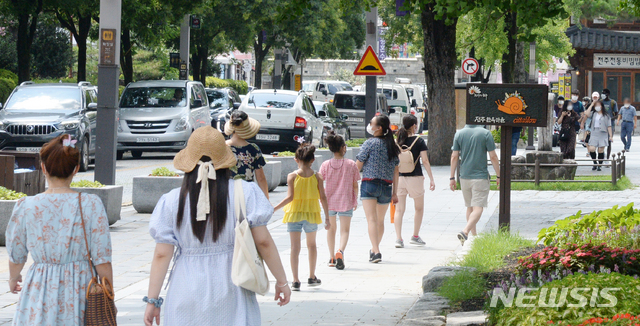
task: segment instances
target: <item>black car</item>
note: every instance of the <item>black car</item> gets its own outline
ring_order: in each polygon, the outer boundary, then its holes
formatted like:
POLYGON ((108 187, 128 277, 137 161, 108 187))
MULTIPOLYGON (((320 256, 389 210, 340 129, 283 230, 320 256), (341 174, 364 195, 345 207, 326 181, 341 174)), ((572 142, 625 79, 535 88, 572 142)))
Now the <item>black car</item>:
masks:
POLYGON ((235 103, 236 107, 242 102, 236 91, 230 88, 207 88, 206 93, 209 101, 211 120, 211 126, 223 132, 224 132, 224 125, 226 121, 225 117, 229 111, 233 109, 235 103))
POLYGON ((313 101, 316 112, 323 124, 324 128, 320 147, 326 147, 326 144, 324 144, 324 140, 327 130, 333 130, 337 134, 342 136, 345 140, 349 140, 351 136, 351 131, 349 126, 347 122, 348 116, 344 114, 341 115, 333 105, 329 102, 325 102, 313 101))
POLYGON ((28 81, 15 88, 3 106, 0 103, 0 149, 33 152, 38 152, 44 144, 63 134, 68 134, 77 140, 76 148, 80 150, 80 171, 87 171, 90 159, 95 152, 95 133, 97 113, 97 89, 88 82, 81 82, 77 84, 68 83, 38 84, 28 81))

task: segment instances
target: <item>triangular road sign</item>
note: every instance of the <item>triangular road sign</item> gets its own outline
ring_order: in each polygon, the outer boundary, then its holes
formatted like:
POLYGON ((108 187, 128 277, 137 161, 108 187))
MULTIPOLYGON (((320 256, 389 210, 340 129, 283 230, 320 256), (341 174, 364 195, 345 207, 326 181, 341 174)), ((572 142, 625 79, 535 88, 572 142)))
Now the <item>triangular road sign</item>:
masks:
POLYGON ((372 46, 368 46, 368 47, 357 66, 354 72, 354 75, 377 76, 382 75, 386 75, 386 72, 383 67, 373 49, 372 46))

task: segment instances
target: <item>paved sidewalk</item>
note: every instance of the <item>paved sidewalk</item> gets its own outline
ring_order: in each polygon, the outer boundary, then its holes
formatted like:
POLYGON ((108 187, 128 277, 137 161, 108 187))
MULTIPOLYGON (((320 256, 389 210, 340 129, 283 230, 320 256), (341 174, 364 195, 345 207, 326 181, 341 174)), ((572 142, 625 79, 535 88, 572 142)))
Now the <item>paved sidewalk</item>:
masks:
MULTIPOLYGON (((273 292, 259 299, 264 325, 396 325, 421 294, 421 279, 433 267, 442 265, 453 259, 462 250, 455 234, 465 225, 465 210, 461 193, 448 191, 449 167, 434 167, 436 190, 425 195, 425 219, 420 233, 427 245, 419 248, 408 243, 413 223, 413 207, 410 199, 404 222, 404 238, 407 243, 404 249, 394 248, 395 232, 387 213, 385 234, 381 247, 383 261, 379 264, 369 264, 368 259, 369 242, 363 209, 359 208, 354 214, 349 244, 345 253, 346 269, 342 271, 327 267, 328 251, 326 244, 326 230, 318 231, 318 262, 317 275, 324 282, 321 287, 310 289, 303 284, 301 292, 293 292, 291 304, 279 308, 273 301, 273 292)), ((149 271, 154 245, 148 233, 149 214, 138 214, 129 206, 123 208, 123 219, 111 227, 113 246, 114 271, 119 325, 141 325, 145 304, 140 300, 147 292, 149 271)), ((635 189, 622 192, 601 193, 565 192, 540 192, 536 191, 514 192, 512 196, 512 228, 531 238, 536 237, 539 229, 580 209, 587 210, 601 209, 640 200, 640 195, 635 189)), ((280 252, 289 280, 292 279, 289 263, 290 242, 280 211, 275 214, 269 226, 280 252)), ((0 263, 0 282, 3 286, 0 295, 0 325, 10 325, 18 296, 7 292, 8 268, 6 263, 0 263)), ((489 207, 483 215, 477 230, 494 229, 497 222, 498 193, 491 192, 489 207)), ((626 171, 635 183, 640 183, 640 155, 633 151, 626 171)), ((303 238, 300 259, 300 275, 302 280, 306 279, 308 270, 306 246, 303 238)), ((271 202, 276 203, 285 196, 286 187, 279 187, 271 196, 271 202)), ((7 262, 6 248, 0 248, 0 262, 7 262)), ((579 147, 577 155, 584 156, 585 151, 579 147)), ((592 172, 580 169, 579 175, 592 172)))

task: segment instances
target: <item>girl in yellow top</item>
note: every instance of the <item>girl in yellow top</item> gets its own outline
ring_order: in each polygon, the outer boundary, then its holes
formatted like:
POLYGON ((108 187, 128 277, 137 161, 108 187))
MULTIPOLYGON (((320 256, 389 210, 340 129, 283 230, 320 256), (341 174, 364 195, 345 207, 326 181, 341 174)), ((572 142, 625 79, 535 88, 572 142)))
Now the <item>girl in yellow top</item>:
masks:
MULTIPOLYGON (((292 286, 292 291, 300 291, 301 282, 298 277, 298 264, 301 247, 301 231, 305 230, 309 257, 310 275, 308 281, 308 286, 317 286, 322 284, 315 274, 316 263, 317 259, 316 234, 318 227, 322 222, 320 207, 318 200, 322 202, 325 217, 328 216, 328 204, 323 185, 323 178, 310 169, 315 157, 315 146, 303 143, 296 151, 295 160, 300 168, 287 176, 288 192, 287 197, 275 207, 275 211, 284 207, 285 214, 283 221, 287 226, 291 241, 291 255, 290 260, 294 280, 292 286)), ((330 228, 330 221, 326 218, 325 230, 330 228)))

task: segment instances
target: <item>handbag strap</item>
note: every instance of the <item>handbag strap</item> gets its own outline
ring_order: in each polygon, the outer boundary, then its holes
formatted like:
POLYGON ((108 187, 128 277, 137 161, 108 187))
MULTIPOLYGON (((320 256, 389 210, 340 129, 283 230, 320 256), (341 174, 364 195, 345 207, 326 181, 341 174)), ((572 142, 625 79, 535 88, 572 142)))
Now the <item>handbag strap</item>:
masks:
POLYGON ((242 222, 245 218, 246 214, 246 204, 244 196, 244 193, 242 185, 242 180, 236 178, 234 188, 234 200, 236 217, 238 224, 242 222))
POLYGON ((95 277, 94 273, 95 265, 94 265, 91 257, 90 248, 89 249, 85 225, 83 215, 81 197, 81 193, 78 193, 78 202, 81 220, 84 237, 86 247, 89 261, 91 266, 90 271, 91 269, 92 278, 95 277))

